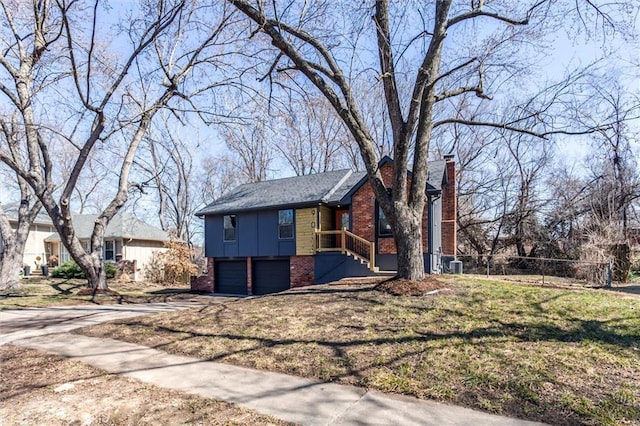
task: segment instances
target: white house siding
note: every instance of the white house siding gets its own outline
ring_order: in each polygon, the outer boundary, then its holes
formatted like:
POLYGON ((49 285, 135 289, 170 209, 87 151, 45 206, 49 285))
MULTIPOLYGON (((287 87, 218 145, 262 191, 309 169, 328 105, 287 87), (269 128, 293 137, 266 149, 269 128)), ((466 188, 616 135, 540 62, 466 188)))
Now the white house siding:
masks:
POLYGON ((23 263, 30 266, 33 271, 35 267, 36 258, 40 256, 40 261, 37 261, 40 265, 47 262, 47 254, 44 239, 56 231, 52 225, 33 224, 30 228, 23 256, 23 263))
POLYGON ((122 254, 124 259, 129 260, 136 260, 136 268, 135 281, 145 281, 145 267, 150 261, 155 251, 156 252, 163 252, 167 250, 165 247, 163 242, 159 241, 131 240, 131 241, 124 240, 123 243, 122 254))
MULTIPOLYGON (((115 251, 116 255, 122 255, 123 260, 136 261, 136 266, 135 277, 130 277, 137 281, 144 281, 146 277, 144 276, 145 267, 150 260, 155 252, 163 252, 167 250, 164 246, 164 242, 158 241, 134 240, 123 240, 119 239, 115 241, 115 251)), ((69 254, 61 243, 60 256, 62 263, 71 259, 69 254)), ((89 240, 80 240, 86 250, 88 250, 89 240)), ((113 240, 106 237, 105 240, 113 240)))

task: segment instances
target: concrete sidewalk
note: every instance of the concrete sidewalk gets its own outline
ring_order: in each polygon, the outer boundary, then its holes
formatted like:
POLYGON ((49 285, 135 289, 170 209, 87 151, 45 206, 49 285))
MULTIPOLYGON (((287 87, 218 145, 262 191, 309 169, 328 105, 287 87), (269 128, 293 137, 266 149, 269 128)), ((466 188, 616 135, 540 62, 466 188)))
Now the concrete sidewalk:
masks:
POLYGON ((24 338, 66 332, 78 328, 130 317, 190 308, 207 305, 200 301, 185 301, 180 302, 110 305, 86 305, 0 310, 0 345, 24 338))
POLYGON ((255 370, 186 357, 171 355, 151 348, 109 339, 103 339, 63 333, 45 335, 14 341, 14 344, 57 354, 86 363, 111 373, 120 374, 160 386, 229 402, 289 421, 305 425, 533 425, 537 423, 502 417, 455 406, 440 404, 408 397, 393 396, 355 387, 317 382, 293 376, 255 370))

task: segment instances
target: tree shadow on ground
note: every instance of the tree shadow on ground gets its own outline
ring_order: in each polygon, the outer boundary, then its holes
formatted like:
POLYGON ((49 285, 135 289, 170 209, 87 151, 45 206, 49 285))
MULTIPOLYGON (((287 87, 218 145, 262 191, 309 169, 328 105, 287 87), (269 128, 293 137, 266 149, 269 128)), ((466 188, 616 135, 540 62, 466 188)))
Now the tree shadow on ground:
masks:
POLYGON ((150 291, 145 293, 145 294, 154 295, 164 295, 185 294, 192 294, 190 288, 163 288, 165 289, 150 291))
MULTIPOLYGON (((412 335, 401 334, 391 328, 378 330, 382 336, 367 337, 361 334, 351 339, 337 333, 336 338, 324 339, 277 338, 262 336, 255 333, 203 332, 190 329, 189 325, 173 327, 164 325, 150 324, 138 319, 125 320, 121 323, 134 328, 142 328, 141 332, 146 335, 164 336, 161 343, 151 346, 156 349, 216 362, 227 362, 238 364, 238 357, 248 360, 248 364, 240 362, 245 367, 256 367, 250 360, 270 356, 282 356, 272 350, 290 347, 292 351, 317 351, 317 347, 330 350, 325 360, 336 367, 335 371, 320 380, 371 387, 370 374, 375 370, 384 369, 391 374, 403 375, 398 368, 425 356, 423 343, 430 343, 429 348, 433 350, 446 348, 453 351, 462 350, 464 346, 473 345, 486 352, 499 343, 559 342, 564 343, 592 342, 640 351, 640 329, 614 329, 609 325, 627 318, 616 318, 608 321, 572 319, 566 327, 560 327, 540 321, 536 323, 515 321, 498 321, 493 324, 466 331, 423 332, 414 331, 412 335), (205 356, 198 348, 207 344, 200 339, 221 339, 226 349, 213 356, 205 356), (354 359, 352 350, 360 350, 364 348, 373 348, 372 356, 359 360, 354 359), (392 346, 403 349, 386 353, 385 357, 374 356, 381 348, 392 346)), ((483 398, 491 398, 494 392, 497 396, 501 392, 520 392, 520 388, 531 386, 520 382, 526 378, 512 378, 485 392, 472 386, 466 390, 474 395, 458 396, 452 401, 477 408, 477 392, 482 393, 483 398)), ((533 401, 530 405, 540 412, 532 419, 562 424, 562 419, 571 419, 570 423, 578 420, 573 412, 570 417, 561 417, 567 414, 566 407, 558 406, 556 399, 553 404, 533 401)), ((498 351, 495 356, 504 364, 506 369, 517 368, 519 360, 498 351)), ((527 414, 514 407, 508 414, 521 416, 527 414)), ((297 373, 285 370, 280 371, 277 363, 269 370, 292 374, 297 373)), ((521 404, 525 404, 527 395, 523 394, 521 404)), ((567 383, 561 385, 570 388, 573 384, 567 383)), ((360 332, 361 328, 353 327, 353 331, 360 332)), ((580 395, 580 389, 571 391, 580 395)), ((408 393, 420 397, 420 393, 408 393)))
POLYGON ((86 285, 80 284, 71 285, 67 288, 63 290, 62 285, 68 284, 69 280, 59 282, 55 283, 51 283, 49 286, 53 289, 58 292, 58 295, 73 295, 72 291, 77 290, 77 289, 86 287, 86 285))

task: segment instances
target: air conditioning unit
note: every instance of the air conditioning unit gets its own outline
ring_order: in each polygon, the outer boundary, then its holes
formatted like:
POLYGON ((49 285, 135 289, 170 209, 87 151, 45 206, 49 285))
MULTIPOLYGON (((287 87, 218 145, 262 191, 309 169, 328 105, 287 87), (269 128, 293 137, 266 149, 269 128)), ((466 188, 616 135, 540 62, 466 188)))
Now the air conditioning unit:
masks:
POLYGON ((449 269, 451 273, 456 274, 462 274, 463 272, 463 263, 460 261, 455 260, 449 262, 449 269))

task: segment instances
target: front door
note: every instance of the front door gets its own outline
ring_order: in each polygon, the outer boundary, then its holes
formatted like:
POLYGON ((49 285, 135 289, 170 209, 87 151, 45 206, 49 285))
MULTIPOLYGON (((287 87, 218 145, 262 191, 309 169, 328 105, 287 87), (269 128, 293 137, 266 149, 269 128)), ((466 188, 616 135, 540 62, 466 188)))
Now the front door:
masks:
POLYGON ((337 230, 340 230, 344 228, 349 229, 349 211, 347 210, 336 210, 336 222, 335 220, 337 230))

